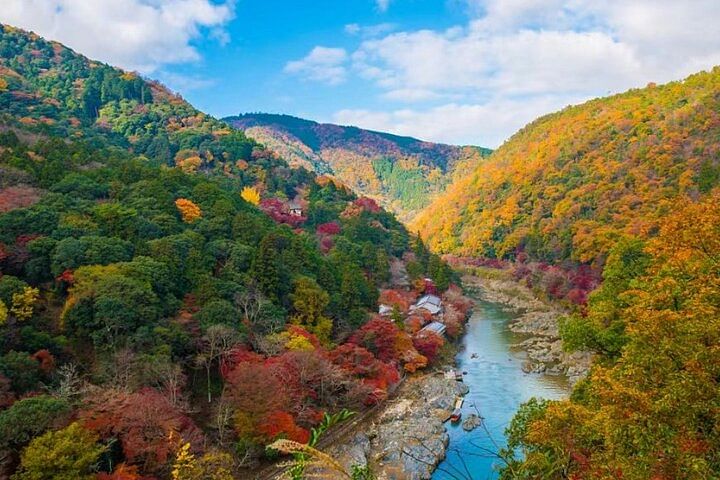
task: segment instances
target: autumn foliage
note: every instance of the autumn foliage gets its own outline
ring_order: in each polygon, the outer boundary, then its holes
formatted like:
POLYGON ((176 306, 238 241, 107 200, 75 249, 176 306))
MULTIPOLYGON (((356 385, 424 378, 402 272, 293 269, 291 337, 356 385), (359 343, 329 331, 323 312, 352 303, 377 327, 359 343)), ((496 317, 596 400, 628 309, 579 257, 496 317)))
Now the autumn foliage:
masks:
POLYGON ((191 223, 201 218, 202 214, 199 206, 198 206, 193 202, 187 199, 180 198, 175 201, 175 205, 180 213, 182 220, 187 223, 191 223))
MULTIPOLYGON (((407 292, 387 293, 385 300, 404 311, 393 312, 396 323, 367 319, 377 312, 378 289, 402 277, 412 235, 375 200, 358 196, 341 181, 294 167, 293 160, 198 110, 160 84, 79 55, 60 44, 7 25, 0 25, 0 103, 3 113, 0 148, 0 477, 17 479, 148 480, 227 480, 251 475, 239 468, 275 454, 264 447, 278 438, 304 442, 325 417, 347 409, 358 411, 387 397, 404 373, 427 367, 429 360, 414 347, 412 335, 402 328, 402 318, 412 299, 407 292)), ((378 183, 372 186, 374 199, 383 182, 401 203, 415 209, 441 184, 446 173, 438 166, 426 167, 420 156, 436 164, 457 148, 403 141, 414 153, 396 162, 383 160, 362 162, 378 183), (406 174, 419 181, 402 186, 406 174)), ((413 278, 445 273, 442 263, 414 241, 418 260, 411 269, 413 278)), ((373 133, 360 144, 395 150, 401 145, 373 133)), ((342 175, 353 176, 349 157, 339 154, 338 163, 348 167, 342 175)))
POLYGON ((140 466, 145 471, 151 472, 159 470, 169 461, 176 446, 171 440, 173 436, 200 446, 204 436, 191 420, 162 394, 152 389, 145 389, 135 393, 128 393, 114 390, 100 391, 91 399, 89 405, 79 414, 84 427, 95 432, 103 439, 118 438, 125 458, 129 464, 140 466))
POLYGON ((603 286, 589 298, 587 318, 577 318, 568 334, 576 341, 589 339, 599 346, 621 343, 623 349, 597 352, 601 357, 586 380, 577 387, 570 400, 526 405, 514 421, 510 443, 511 448, 520 448, 525 457, 510 464, 513 474, 541 478, 550 475, 548 467, 561 468, 571 478, 652 478, 663 479, 716 477, 719 466, 717 457, 720 441, 716 433, 718 390, 716 380, 720 374, 720 359, 717 338, 720 327, 720 266, 718 254, 720 250, 720 191, 700 203, 685 198, 662 223, 658 236, 648 241, 643 254, 636 248, 643 243, 632 242, 624 249, 625 255, 612 258, 603 286), (649 255, 649 263, 645 266, 644 255, 649 255))
POLYGON ((256 188, 252 187, 244 187, 240 194, 243 199, 247 202, 254 205, 259 205, 261 198, 259 193, 256 188))
POLYGON ((295 227, 299 226, 306 221, 306 217, 291 214, 287 203, 275 198, 268 198, 262 200, 259 205, 261 210, 278 223, 283 223, 295 227))
POLYGON ((318 235, 322 235, 329 236, 336 235, 340 233, 341 229, 340 225, 336 222, 327 222, 317 226, 316 231, 318 235))
POLYGON ((664 217, 675 210, 678 200, 686 196, 697 198, 706 194, 720 182, 717 138, 720 131, 717 91, 720 85, 720 67, 711 71, 695 74, 682 81, 632 90, 612 97, 596 99, 540 118, 519 131, 483 162, 478 163, 473 173, 459 179, 411 224, 412 231, 419 231, 435 250, 474 256, 511 258, 523 250, 534 260, 555 263, 568 259, 583 263, 601 262, 618 239, 630 235, 645 238, 651 236, 662 226, 664 217))

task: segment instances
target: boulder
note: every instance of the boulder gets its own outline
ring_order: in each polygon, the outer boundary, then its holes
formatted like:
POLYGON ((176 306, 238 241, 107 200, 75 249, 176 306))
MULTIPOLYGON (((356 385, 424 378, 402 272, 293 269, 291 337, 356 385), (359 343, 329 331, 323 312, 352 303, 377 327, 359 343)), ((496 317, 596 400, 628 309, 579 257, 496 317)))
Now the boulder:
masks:
POLYGON ((464 430, 469 432, 481 425, 482 419, 478 415, 474 414, 470 414, 466 416, 461 425, 464 430))
POLYGON ((469 388, 465 383, 461 382, 455 382, 455 393, 458 395, 463 396, 468 394, 469 392, 469 388))

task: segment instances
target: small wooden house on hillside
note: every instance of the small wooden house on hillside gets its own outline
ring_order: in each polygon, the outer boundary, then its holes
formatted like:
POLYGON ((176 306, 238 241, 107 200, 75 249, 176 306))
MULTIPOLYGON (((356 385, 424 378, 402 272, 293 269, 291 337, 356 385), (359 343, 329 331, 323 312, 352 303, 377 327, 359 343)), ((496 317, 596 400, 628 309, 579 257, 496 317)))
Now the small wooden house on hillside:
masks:
POLYGON ((389 305, 381 304, 379 306, 378 314, 382 316, 387 316, 391 315, 393 311, 393 307, 389 305))
POLYGON ((426 331, 434 332, 435 333, 442 336, 445 333, 446 329, 446 325, 440 322, 434 321, 429 323, 424 327, 420 330, 421 332, 426 331))
POLYGON ((293 216, 300 217, 304 216, 303 215, 303 210, 302 205, 298 202, 294 200, 288 203, 288 213, 293 216))
POLYGON ((433 315, 441 314, 442 308, 442 301, 438 296, 429 294, 420 298, 414 305, 409 308, 411 312, 415 311, 419 309, 423 309, 429 312, 433 315))

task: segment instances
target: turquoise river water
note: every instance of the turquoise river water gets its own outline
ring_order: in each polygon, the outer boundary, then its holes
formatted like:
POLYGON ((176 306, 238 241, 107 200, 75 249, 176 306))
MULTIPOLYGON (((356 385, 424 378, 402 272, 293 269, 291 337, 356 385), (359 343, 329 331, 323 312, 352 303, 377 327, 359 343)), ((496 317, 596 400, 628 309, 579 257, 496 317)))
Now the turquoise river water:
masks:
POLYGON ((521 364, 526 358, 525 352, 515 346, 527 337, 509 331, 508 322, 513 318, 513 314, 505 311, 497 304, 477 301, 473 314, 469 321, 460 352, 457 356, 457 368, 465 372, 464 381, 470 389, 462 409, 463 418, 477 410, 484 419, 486 430, 480 427, 471 432, 466 432, 459 425, 446 424, 450 439, 447 455, 433 475, 433 480, 484 480, 497 478, 498 459, 490 453, 505 445, 504 431, 520 404, 532 397, 555 399, 567 396, 569 388, 565 377, 522 373, 521 364))

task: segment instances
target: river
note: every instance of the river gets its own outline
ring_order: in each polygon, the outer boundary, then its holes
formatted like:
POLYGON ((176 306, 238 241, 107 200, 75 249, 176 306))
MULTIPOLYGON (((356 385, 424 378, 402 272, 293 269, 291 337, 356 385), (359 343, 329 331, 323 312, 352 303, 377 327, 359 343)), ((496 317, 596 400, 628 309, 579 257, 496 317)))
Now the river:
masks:
POLYGON ((505 446, 504 431, 520 404, 534 396, 550 399, 556 399, 566 397, 570 389, 565 377, 523 373, 521 366, 527 355, 515 346, 527 337, 511 332, 507 324, 515 315, 504 310, 500 305, 477 300, 472 316, 469 320, 461 349, 456 358, 458 369, 465 372, 464 381, 469 388, 462 411, 464 418, 478 409, 483 418, 489 434, 481 427, 466 433, 460 425, 446 424, 450 439, 447 455, 433 475, 433 480, 483 480, 497 478, 498 460, 482 450, 497 451, 498 446, 505 446))

